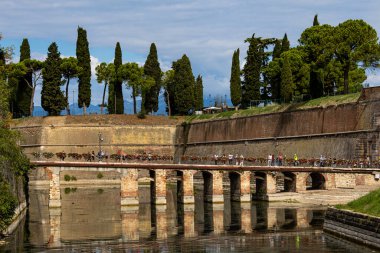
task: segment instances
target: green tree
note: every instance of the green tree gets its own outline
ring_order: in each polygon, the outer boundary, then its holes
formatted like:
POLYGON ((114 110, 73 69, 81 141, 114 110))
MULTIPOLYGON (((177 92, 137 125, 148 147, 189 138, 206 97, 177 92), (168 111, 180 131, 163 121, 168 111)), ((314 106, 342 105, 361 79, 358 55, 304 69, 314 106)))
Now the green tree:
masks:
POLYGON ((261 68, 263 61, 262 54, 260 54, 259 42, 260 38, 255 38, 253 33, 253 37, 248 39, 244 42, 249 42, 249 47, 247 53, 246 62, 243 69, 243 73, 244 79, 242 89, 242 106, 246 109, 250 104, 250 100, 260 100, 260 88, 261 84, 260 80, 261 68))
POLYGON ((352 66, 361 63, 363 68, 373 67, 377 67, 380 59, 380 44, 379 46, 376 30, 372 28, 369 24, 362 20, 347 20, 334 28, 331 45, 334 49, 334 55, 338 61, 342 64, 343 69, 344 91, 346 95, 349 91, 349 74, 352 66))
POLYGON ((187 115, 191 109, 194 109, 194 89, 195 83, 194 76, 192 72, 191 64, 189 58, 184 54, 181 59, 178 60, 172 64, 172 68, 174 71, 173 81, 175 85, 174 84, 173 91, 173 108, 172 113, 176 115, 187 115))
POLYGON ((291 68, 289 61, 288 56, 285 56, 281 74, 281 94, 285 101, 291 101, 293 96, 293 93, 295 89, 295 84, 294 86, 291 68))
POLYGON ((231 71, 230 84, 230 92, 232 104, 237 107, 241 102, 242 91, 241 90, 241 81, 240 76, 241 72, 240 67, 239 53, 239 49, 237 49, 234 53, 232 59, 231 71))
POLYGON ((43 78, 41 96, 41 103, 44 110, 48 112, 49 116, 53 116, 60 115, 60 111, 66 107, 66 101, 63 93, 60 88, 62 84, 61 78, 62 76, 60 69, 61 63, 62 62, 58 48, 57 44, 54 42, 48 47, 48 55, 46 60, 44 69, 42 71, 43 78))
POLYGON ((198 76, 196 79, 194 92, 194 96, 195 110, 201 111, 202 110, 204 105, 203 102, 203 82, 202 77, 203 76, 199 75, 198 76))
POLYGON ((165 101, 167 105, 166 110, 168 112, 168 116, 171 116, 172 114, 174 102, 174 89, 175 85, 174 80, 174 70, 170 69, 163 74, 162 83, 163 86, 165 90, 164 94, 165 98, 165 101))
POLYGON ((158 61, 157 51, 156 46, 153 42, 150 47, 150 51, 148 56, 144 65, 144 74, 149 76, 152 77, 155 81, 155 85, 153 85, 150 89, 145 92, 143 99, 146 112, 150 112, 152 111, 157 112, 158 108, 158 100, 159 94, 161 87, 161 72, 160 65, 158 61))
POLYGON ((313 24, 313 26, 319 26, 318 16, 317 13, 314 17, 313 24))
POLYGON ((62 64, 61 62, 60 68, 63 78, 66 79, 66 87, 65 91, 66 107, 67 115, 70 115, 70 109, 68 97, 69 91, 69 87, 70 79, 74 78, 79 76, 82 70, 78 65, 78 63, 77 59, 73 57, 68 57, 70 58, 66 58, 62 59, 62 64))
POLYGON ((106 64, 108 63, 102 62, 101 64, 96 67, 96 70, 97 82, 100 83, 104 82, 104 86, 102 99, 101 110, 102 115, 103 113, 103 109, 105 105, 105 97, 107 86, 108 85, 112 82, 115 77, 115 71, 114 64, 112 63, 106 64))
POLYGON ((274 48, 273 49, 272 60, 276 60, 275 59, 280 57, 281 55, 282 45, 281 40, 277 39, 275 42, 274 48))
POLYGON ((288 51, 290 48, 290 43, 287 37, 287 36, 286 32, 282 40, 281 53, 288 51))
MULTIPOLYGON (((16 95, 14 103, 15 106, 14 111, 14 117, 24 117, 30 115, 30 103, 32 94, 32 90, 30 86, 32 82, 32 73, 28 71, 25 75, 18 78, 18 82, 17 86, 16 95)), ((30 60, 30 47, 28 39, 24 38, 20 47, 20 62, 23 62, 25 60, 30 60)))
POLYGON ((85 108, 90 106, 91 100, 91 62, 89 48, 89 44, 87 38, 87 33, 85 29, 78 27, 77 32, 78 34, 76 46, 76 55, 78 63, 77 65, 82 69, 78 76, 78 105, 80 108, 84 107, 84 114, 86 110, 85 108))
POLYGON ((331 34, 333 34, 333 27, 329 25, 318 25, 306 29, 301 35, 300 40, 299 38, 300 47, 299 49, 305 52, 304 61, 310 65, 310 82, 309 84, 311 97, 316 98, 321 97, 325 93, 324 88, 325 87, 324 80, 324 73, 325 69, 329 63, 333 58, 333 53, 331 49, 331 34))
MULTIPOLYGON (((109 87, 108 108, 108 112, 111 114, 123 114, 124 112, 124 103, 122 89, 122 80, 119 78, 115 78, 110 83, 109 87)), ((122 53, 121 49, 120 44, 119 42, 116 43, 115 52, 114 65, 116 76, 118 77, 120 76, 119 71, 119 69, 122 65, 122 53)))
POLYGON ((40 85, 40 82, 42 78, 42 69, 44 65, 44 63, 40 61, 32 59, 27 59, 23 61, 16 64, 11 64, 9 67, 9 77, 17 78, 19 80, 23 80, 28 86, 31 90, 32 91, 31 93, 28 111, 29 109, 29 115, 33 115, 34 104, 34 100, 35 92, 37 85, 40 85), (32 78, 33 79, 25 78, 27 77, 26 73, 30 73, 32 78), (21 79, 24 78, 26 79, 21 79))
MULTIPOLYGON (((132 92, 133 104, 134 114, 137 114, 137 108, 136 97, 140 95, 144 98, 145 92, 151 89, 151 87, 155 85, 155 80, 151 77, 144 74, 144 67, 139 67, 137 63, 126 63, 119 67, 118 71, 118 75, 119 79, 125 82, 128 88, 132 88, 132 92)), ((144 115, 145 113, 144 102, 142 99, 141 106, 141 110, 144 115)))

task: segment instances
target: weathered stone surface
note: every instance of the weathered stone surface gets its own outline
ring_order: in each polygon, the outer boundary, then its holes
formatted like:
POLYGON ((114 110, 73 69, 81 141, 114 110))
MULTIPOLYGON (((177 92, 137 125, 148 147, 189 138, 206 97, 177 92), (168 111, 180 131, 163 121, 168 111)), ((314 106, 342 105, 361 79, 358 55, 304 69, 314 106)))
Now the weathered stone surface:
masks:
POLYGON ((137 205, 139 204, 138 195, 138 170, 136 169, 127 169, 122 171, 121 180, 120 179, 121 185, 121 205, 137 205))
POLYGON ((352 240, 378 248, 380 248, 380 235, 379 231, 380 225, 380 218, 344 210, 340 210, 333 208, 329 208, 326 213, 324 225, 324 231, 330 233, 352 240))

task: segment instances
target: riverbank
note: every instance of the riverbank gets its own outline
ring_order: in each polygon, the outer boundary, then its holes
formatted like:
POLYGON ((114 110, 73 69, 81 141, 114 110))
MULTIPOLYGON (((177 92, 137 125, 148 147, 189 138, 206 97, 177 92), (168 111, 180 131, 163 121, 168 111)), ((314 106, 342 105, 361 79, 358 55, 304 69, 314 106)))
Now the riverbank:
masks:
POLYGON ((337 205, 336 208, 330 208, 327 210, 324 224, 324 231, 351 240, 380 249, 380 189, 377 189, 355 200, 343 205, 337 205))

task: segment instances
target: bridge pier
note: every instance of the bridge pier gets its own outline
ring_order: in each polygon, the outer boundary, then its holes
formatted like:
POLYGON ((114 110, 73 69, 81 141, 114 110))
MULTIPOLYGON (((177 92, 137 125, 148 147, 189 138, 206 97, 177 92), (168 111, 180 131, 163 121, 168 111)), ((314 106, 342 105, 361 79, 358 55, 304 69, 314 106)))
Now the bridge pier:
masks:
POLYGON ((126 170, 122 170, 121 173, 121 181, 120 179, 121 187, 121 206, 132 206, 137 205, 139 204, 138 193, 138 170, 136 169, 128 169, 126 170))
POLYGON ((206 202, 217 203, 224 203, 223 188, 223 172, 219 171, 212 171, 210 172, 203 173, 204 177, 205 200, 206 202))
POLYGON ((54 248, 62 246, 61 245, 61 208, 55 208, 53 209, 49 209, 49 220, 50 230, 50 234, 48 242, 48 247, 54 248))
POLYGON ((240 180, 240 202, 250 202, 251 200, 251 187, 250 183, 251 177, 251 172, 249 171, 245 171, 241 173, 240 180))
POLYGON ((163 169, 157 169, 153 171, 151 169, 150 174, 150 175, 153 180, 152 182, 151 180, 151 202, 157 205, 166 205, 166 171, 163 169))
POLYGON ((182 186, 183 190, 182 197, 182 203, 187 204, 193 204, 195 203, 194 196, 194 187, 193 178, 196 171, 190 170, 186 170, 182 171, 182 186))
POLYGON ((195 208, 194 204, 187 204, 189 205, 184 205, 184 220, 183 224, 184 228, 184 236, 187 237, 191 237, 195 236, 195 214, 194 210, 195 208))
POLYGON ((58 167, 54 167, 52 168, 47 168, 47 171, 49 179, 49 208, 60 208, 61 206, 61 202, 60 183, 60 168, 58 167))

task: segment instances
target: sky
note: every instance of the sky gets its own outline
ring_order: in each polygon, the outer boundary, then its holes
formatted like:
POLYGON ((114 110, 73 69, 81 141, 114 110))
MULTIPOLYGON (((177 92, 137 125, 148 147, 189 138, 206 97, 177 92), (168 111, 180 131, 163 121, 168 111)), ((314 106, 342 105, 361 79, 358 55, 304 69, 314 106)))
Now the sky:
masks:
MULTIPOLYGON (((380 33, 380 0, 286 0, 117 0, 0 0, 2 12, 0 16, 0 32, 4 38, 0 42, 2 46, 15 46, 14 62, 18 62, 19 50, 23 38, 28 38, 31 48, 32 59, 45 59, 48 46, 53 42, 57 42, 62 57, 75 56, 75 50, 78 25, 86 29, 90 48, 92 71, 92 104, 101 104, 103 84, 98 84, 95 79, 95 66, 101 62, 113 62, 115 43, 120 42, 123 54, 123 62, 137 62, 143 65, 149 52, 151 42, 156 44, 161 68, 165 71, 170 69, 172 63, 186 54, 190 59, 194 76, 200 75, 203 77, 204 97, 229 96, 229 84, 231 64, 233 51, 240 47, 240 59, 243 64, 248 45, 243 41, 254 33, 260 37, 269 37, 282 38, 286 32, 292 46, 295 46, 303 30, 312 25, 314 15, 318 14, 319 23, 324 24, 336 25, 348 19, 363 19, 380 33)), ((368 77, 366 82, 372 86, 380 85, 380 71, 367 71, 368 77)), ((77 97, 77 85, 71 81, 70 93, 77 97)), ((40 105, 40 86, 38 88, 34 105, 40 105)), ((129 99, 129 94, 125 89, 124 98, 129 99)))

